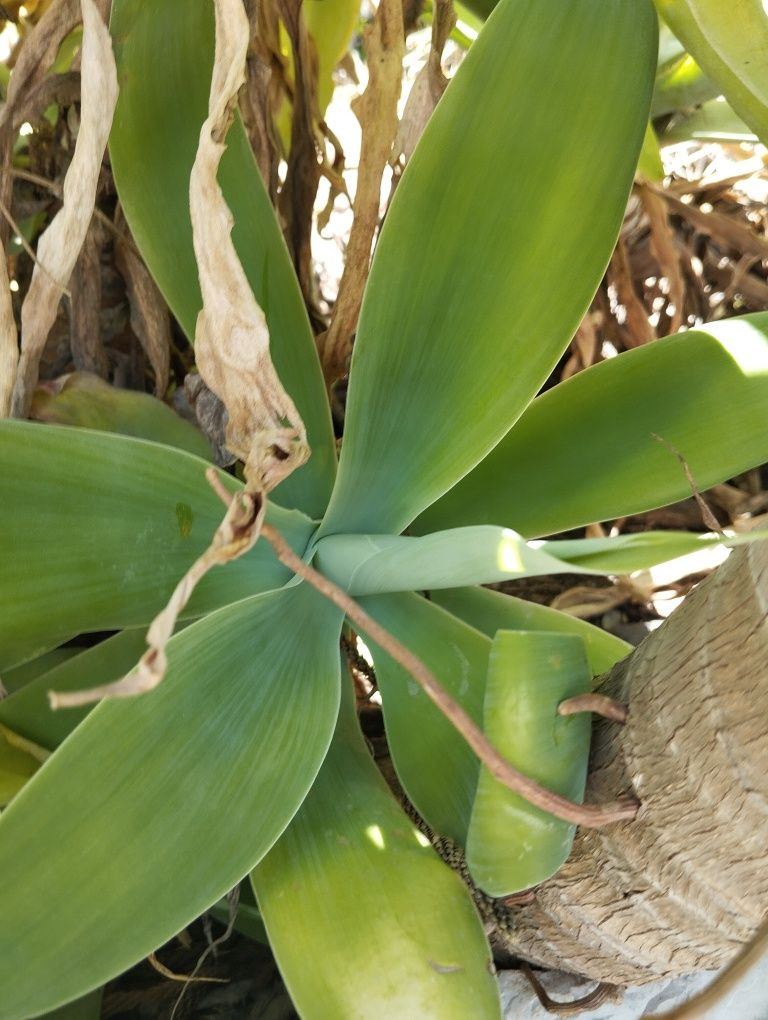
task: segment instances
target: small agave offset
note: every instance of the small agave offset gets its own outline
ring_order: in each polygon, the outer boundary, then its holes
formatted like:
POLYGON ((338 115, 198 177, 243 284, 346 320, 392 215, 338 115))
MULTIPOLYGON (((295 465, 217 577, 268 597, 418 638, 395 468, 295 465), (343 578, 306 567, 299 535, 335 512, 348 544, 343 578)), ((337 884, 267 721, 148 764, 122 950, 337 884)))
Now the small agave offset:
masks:
MULTIPOLYGON (((578 620, 478 588, 480 584, 543 572, 627 573, 720 539, 668 532, 599 540, 532 540, 668 503, 691 493, 677 450, 701 488, 764 462, 768 451, 768 313, 714 324, 617 356, 538 396, 596 290, 616 240, 644 134, 656 60, 656 16, 646 0, 501 0, 442 98, 400 182, 372 263, 352 360, 344 440, 338 467, 324 382, 297 282, 240 121, 232 123, 218 175, 239 262, 268 329, 269 353, 289 403, 272 387, 274 422, 288 418, 297 468, 270 493, 265 522, 422 661, 510 764, 564 798, 583 797, 589 736, 588 716, 559 717, 556 707, 627 653, 626 644, 578 620)), ((364 745, 338 649, 345 613, 279 561, 266 541, 204 576, 182 609, 161 682, 147 694, 52 713, 46 695, 102 685, 129 674, 146 647, 145 630, 210 543, 223 512, 193 438, 169 440, 161 429, 144 437, 13 421, 0 425, 1 671, 9 696, 0 702, 0 768, 15 775, 0 822, 0 1019, 21 1020, 84 995, 149 954, 249 875, 272 948, 301 1017, 499 1017, 500 1006, 485 938, 469 892, 411 823, 383 781, 364 745), (58 647, 76 634, 119 632, 72 658, 58 647)), ((212 2, 113 0, 111 29, 121 87, 109 151, 123 210, 144 259, 182 327, 193 338, 202 304, 189 207, 189 181, 208 104, 216 38, 212 2)), ((567 855, 574 826, 529 805, 483 770, 475 753, 383 645, 364 633, 373 653, 393 760, 407 796, 430 827, 464 847, 473 878, 493 896, 545 880, 567 855)), ((241 483, 221 473, 219 483, 234 495, 241 483)))

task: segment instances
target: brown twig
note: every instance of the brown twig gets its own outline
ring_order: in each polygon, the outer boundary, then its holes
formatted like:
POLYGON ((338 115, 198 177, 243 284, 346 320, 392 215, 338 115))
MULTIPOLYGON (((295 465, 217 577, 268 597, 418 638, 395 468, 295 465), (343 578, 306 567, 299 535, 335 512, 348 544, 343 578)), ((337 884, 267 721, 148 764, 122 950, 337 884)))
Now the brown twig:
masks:
POLYGON ((614 822, 634 819, 640 804, 630 798, 602 805, 579 805, 549 790, 514 768, 496 749, 464 709, 447 693, 424 663, 376 621, 340 588, 298 557, 275 528, 265 522, 260 533, 272 546, 279 560, 309 583, 342 610, 353 623, 384 648, 390 656, 411 674, 430 699, 450 721, 496 779, 531 803, 554 816, 574 824, 597 828, 614 822))
POLYGON ((607 983, 599 983, 596 988, 586 995, 578 999, 565 1002, 552 999, 527 963, 522 963, 520 969, 531 985, 540 1003, 547 1011, 563 1015, 576 1014, 593 1009, 613 997, 617 987, 607 983))
POLYGON ((660 443, 676 457, 682 467, 693 496, 702 514, 703 523, 711 531, 723 537, 723 530, 710 508, 701 495, 689 465, 680 451, 664 438, 652 431, 651 436, 660 443))
POLYGON ((179 974, 171 970, 161 963, 154 952, 146 958, 148 963, 160 974, 170 980, 187 984, 192 982, 199 983, 217 983, 224 984, 228 983, 228 979, 224 978, 201 976, 179 974))
POLYGON ((604 695, 596 693, 587 693, 569 698, 560 703, 558 707, 558 714, 565 716, 586 712, 590 712, 621 724, 626 722, 628 715, 628 707, 604 695))
POLYGON ((659 1014, 643 1014, 640 1020, 698 1020, 705 1017, 727 995, 732 992, 737 985, 751 969, 768 951, 768 919, 761 926, 754 937, 736 956, 708 987, 691 999, 667 1013, 659 1014))

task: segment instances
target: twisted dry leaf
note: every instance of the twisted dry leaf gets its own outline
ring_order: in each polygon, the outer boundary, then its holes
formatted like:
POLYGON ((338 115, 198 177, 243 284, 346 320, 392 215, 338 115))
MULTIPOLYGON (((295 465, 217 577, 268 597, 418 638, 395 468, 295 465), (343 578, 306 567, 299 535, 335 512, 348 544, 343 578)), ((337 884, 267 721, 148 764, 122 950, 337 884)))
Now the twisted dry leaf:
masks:
POLYGON ((284 391, 269 355, 269 334, 265 316, 256 301, 231 240, 233 219, 215 177, 225 148, 224 141, 234 113, 239 88, 243 82, 249 35, 248 21, 241 0, 216 0, 216 47, 208 117, 202 126, 197 154, 190 178, 190 207, 195 251, 204 306, 197 319, 195 343, 197 365, 205 383, 222 399, 228 412, 227 443, 230 450, 245 461, 245 479, 257 491, 270 491, 309 457, 304 425, 291 398, 284 391))
POLYGON ((94 0, 82 0, 83 34, 81 65, 82 94, 81 123, 74 154, 63 184, 63 206, 39 240, 36 261, 29 290, 21 308, 21 353, 12 401, 12 413, 19 418, 28 412, 45 342, 55 318, 61 294, 71 275, 86 236, 94 207, 99 173, 118 93, 117 76, 109 33, 94 0))
POLYGON ((4 248, 0 245, 0 418, 7 417, 10 412, 13 389, 18 363, 18 345, 16 325, 13 312, 7 264, 4 248))
POLYGON ((209 482, 229 503, 228 509, 208 548, 193 564, 177 585, 167 605, 154 619, 147 634, 148 648, 133 671, 118 681, 88 689, 65 693, 49 692, 49 700, 52 710, 89 704, 104 698, 120 698, 148 692, 160 684, 167 668, 166 645, 172 635, 178 617, 188 602, 197 584, 212 567, 230 562, 245 554, 252 548, 259 536, 266 510, 265 500, 258 493, 242 492, 233 495, 223 488, 214 468, 209 468, 206 474, 209 482))

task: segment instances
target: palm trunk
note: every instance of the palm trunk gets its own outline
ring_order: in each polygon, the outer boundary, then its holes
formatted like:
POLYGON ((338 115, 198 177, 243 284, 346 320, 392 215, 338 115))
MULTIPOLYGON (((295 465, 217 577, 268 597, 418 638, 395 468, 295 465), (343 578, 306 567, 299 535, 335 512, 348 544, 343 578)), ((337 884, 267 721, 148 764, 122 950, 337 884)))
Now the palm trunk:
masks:
POLYGON ((768 910, 768 704, 768 541, 739 549, 688 597, 682 606, 632 654, 606 675, 600 689, 630 706, 629 720, 623 728, 602 720, 595 724, 588 800, 612 800, 620 791, 634 792, 643 804, 636 820, 600 830, 579 830, 570 860, 555 877, 538 889, 534 903, 510 910, 504 940, 512 950, 536 962, 618 984, 638 984, 655 978, 724 965, 754 933, 768 910))

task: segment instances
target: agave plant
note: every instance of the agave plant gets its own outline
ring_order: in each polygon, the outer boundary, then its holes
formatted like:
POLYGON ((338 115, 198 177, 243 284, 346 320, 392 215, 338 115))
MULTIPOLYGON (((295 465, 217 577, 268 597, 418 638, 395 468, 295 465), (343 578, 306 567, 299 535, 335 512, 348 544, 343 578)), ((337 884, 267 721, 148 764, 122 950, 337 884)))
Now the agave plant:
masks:
MULTIPOLYGON (((677 452, 702 488, 763 462, 768 450, 768 315, 706 326, 618 356, 537 397, 597 288, 619 230, 647 121, 656 57, 656 17, 646 0, 501 0, 442 99, 399 185, 371 267, 352 363, 343 447, 338 467, 323 379, 296 278, 239 119, 231 127, 219 179, 235 221, 232 240, 269 327, 273 362, 305 425, 312 456, 272 492, 265 519, 303 562, 311 563, 432 672, 509 762, 562 797, 580 800, 590 732, 584 716, 560 717, 557 706, 628 652, 625 643, 565 615, 496 595, 492 613, 478 585, 537 572, 628 572, 715 540, 669 532, 603 540, 540 538, 684 498, 691 490, 677 452)), ((223 512, 205 479, 206 462, 168 432, 162 442, 93 430, 10 421, 0 426, 3 637, 0 664, 10 695, 0 703, 8 807, 0 819, 0 983, 3 1020, 33 1016, 82 995, 139 961, 249 875, 272 949, 303 1017, 389 1016, 496 1017, 500 1008, 483 929, 466 886, 442 861, 387 788, 364 744, 338 650, 345 612, 280 561, 267 541, 201 580, 167 649, 168 673, 151 693, 67 711, 51 712, 45 694, 100 685, 127 673, 143 650, 145 629, 209 541, 223 512), (50 658, 72 635, 106 630, 119 632, 64 662, 50 658)), ((213 5, 113 0, 112 27, 121 91, 109 149, 124 213, 148 266, 190 338, 201 304, 187 195, 215 55, 213 5)), ((493 896, 544 880, 566 855, 574 825, 532 807, 497 781, 380 639, 369 631, 393 760, 404 791, 429 828, 465 848, 473 878, 493 896)), ((220 483, 236 494, 242 483, 221 472, 220 483)))

